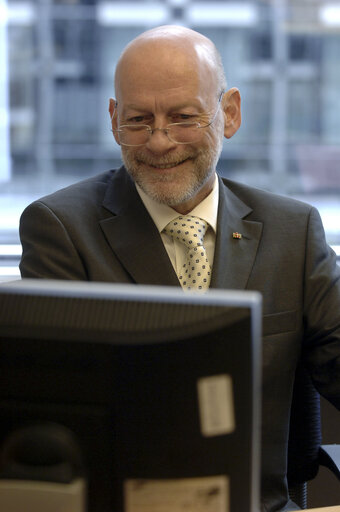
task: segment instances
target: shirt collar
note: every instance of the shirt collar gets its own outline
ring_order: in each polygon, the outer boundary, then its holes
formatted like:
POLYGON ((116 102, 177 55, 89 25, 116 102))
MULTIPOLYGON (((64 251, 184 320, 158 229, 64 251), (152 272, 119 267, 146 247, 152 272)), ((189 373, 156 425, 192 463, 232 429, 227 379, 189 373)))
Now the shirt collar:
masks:
MULTIPOLYGON (((179 216, 179 213, 167 205, 159 203, 151 198, 136 184, 136 187, 143 203, 159 231, 161 233, 165 227, 170 221, 179 216)), ((217 220, 219 189, 219 182, 216 173, 213 188, 210 194, 189 213, 190 215, 194 215, 201 218, 207 222, 216 234, 217 224, 217 220)))

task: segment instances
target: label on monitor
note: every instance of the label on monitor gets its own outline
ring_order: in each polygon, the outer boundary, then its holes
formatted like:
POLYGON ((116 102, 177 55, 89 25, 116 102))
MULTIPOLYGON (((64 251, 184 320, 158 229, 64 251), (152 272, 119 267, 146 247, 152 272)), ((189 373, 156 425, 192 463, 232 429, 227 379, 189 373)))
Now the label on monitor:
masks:
POLYGON ((218 375, 201 378, 197 382, 200 419, 200 424, 202 435, 206 437, 228 434, 234 431, 235 427, 235 419, 232 380, 230 376, 226 374, 218 375))
POLYGON ((125 505, 124 512, 229 512, 229 480, 227 476, 213 476, 211 477, 204 477, 166 480, 149 480, 145 479, 127 480, 124 484, 124 493, 125 505))

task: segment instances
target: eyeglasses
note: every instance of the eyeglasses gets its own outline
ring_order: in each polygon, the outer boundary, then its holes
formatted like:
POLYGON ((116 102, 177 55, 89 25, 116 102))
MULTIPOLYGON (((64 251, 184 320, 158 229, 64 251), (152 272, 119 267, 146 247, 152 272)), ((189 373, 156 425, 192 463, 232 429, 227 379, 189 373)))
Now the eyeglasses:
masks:
POLYGON ((135 124, 121 125, 119 128, 112 131, 118 134, 120 144, 127 146, 141 146, 146 144, 149 140, 152 134, 158 130, 164 132, 171 142, 178 144, 188 144, 196 142, 199 140, 202 134, 201 129, 209 127, 214 121, 217 115, 224 90, 222 91, 219 98, 217 108, 213 117, 209 123, 203 125, 199 122, 186 122, 172 123, 163 128, 151 128, 151 126, 142 124, 135 124))

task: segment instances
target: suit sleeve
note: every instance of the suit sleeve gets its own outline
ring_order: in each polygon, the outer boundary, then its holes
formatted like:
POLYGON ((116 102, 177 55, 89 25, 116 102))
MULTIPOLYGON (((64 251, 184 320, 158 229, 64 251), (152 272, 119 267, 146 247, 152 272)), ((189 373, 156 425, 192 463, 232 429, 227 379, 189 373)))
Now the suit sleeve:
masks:
POLYGON ((58 217, 50 208, 40 201, 36 201, 27 207, 22 214, 20 221, 20 236, 23 250, 20 265, 19 265, 22 278, 39 278, 54 279, 77 280, 87 280, 86 271, 79 255, 68 233, 66 228, 58 217))
POLYGON ((335 253, 327 245, 321 220, 317 210, 311 209, 307 237, 306 251, 304 308, 305 336, 303 352, 307 366, 318 391, 340 409, 340 268, 336 263, 335 253))

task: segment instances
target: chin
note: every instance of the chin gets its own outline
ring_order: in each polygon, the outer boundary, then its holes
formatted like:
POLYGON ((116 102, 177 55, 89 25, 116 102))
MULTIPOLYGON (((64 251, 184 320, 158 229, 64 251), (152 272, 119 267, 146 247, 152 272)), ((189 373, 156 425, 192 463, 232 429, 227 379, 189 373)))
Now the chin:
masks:
POLYGON ((218 159, 217 151, 212 152, 202 150, 195 159, 191 160, 189 164, 175 168, 163 171, 153 169, 138 163, 134 157, 127 151, 122 152, 123 160, 125 167, 132 178, 149 197, 158 202, 173 207, 189 201, 197 195, 207 182, 215 170, 216 163, 218 159))
POLYGON ((138 184, 147 195, 156 201, 162 204, 166 204, 172 207, 187 201, 196 195, 199 187, 190 187, 184 188, 178 184, 172 185, 168 183, 166 185, 164 182, 151 184, 143 182, 139 182, 138 184))

